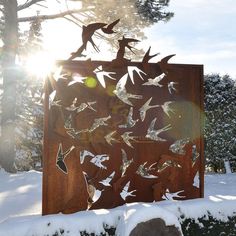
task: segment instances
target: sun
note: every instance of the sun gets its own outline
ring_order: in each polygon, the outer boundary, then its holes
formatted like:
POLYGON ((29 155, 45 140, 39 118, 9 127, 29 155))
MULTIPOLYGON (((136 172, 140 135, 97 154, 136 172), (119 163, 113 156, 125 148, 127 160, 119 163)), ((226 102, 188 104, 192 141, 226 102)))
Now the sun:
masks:
POLYGON ((26 70, 29 74, 37 77, 38 78, 44 78, 52 71, 55 66, 55 59, 49 54, 44 52, 40 52, 35 54, 34 54, 27 57, 25 61, 24 66, 26 70))

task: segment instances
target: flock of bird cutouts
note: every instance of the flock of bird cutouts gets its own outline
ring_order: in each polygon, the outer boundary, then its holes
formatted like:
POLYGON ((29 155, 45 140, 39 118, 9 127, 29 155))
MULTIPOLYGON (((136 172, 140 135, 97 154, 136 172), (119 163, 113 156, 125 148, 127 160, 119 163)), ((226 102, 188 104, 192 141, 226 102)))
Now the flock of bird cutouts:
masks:
MULTIPOLYGON (((139 68, 135 66, 127 66, 127 73, 122 76, 117 83, 113 92, 119 100, 130 106, 128 115, 125 123, 118 126, 121 129, 128 129, 135 126, 139 119, 133 119, 133 114, 134 110, 132 100, 137 99, 142 99, 143 95, 132 94, 127 91, 126 86, 128 77, 134 85, 134 74, 137 74, 142 81, 147 74, 139 68)), ((98 53, 99 49, 94 42, 92 37, 96 31, 100 29, 106 34, 111 34, 115 32, 113 28, 119 21, 119 19, 110 24, 100 23, 94 23, 87 26, 83 26, 82 33, 82 44, 76 52, 73 52, 68 60, 72 60, 77 57, 86 57, 83 53, 89 41, 98 53)), ((105 117, 95 118, 90 128, 82 130, 77 130, 73 128, 71 122, 72 118, 70 114, 64 125, 68 135, 75 139, 79 139, 81 134, 87 132, 91 133, 102 126, 108 126, 108 122, 111 118, 111 114, 105 117)), ((160 108, 169 117, 175 112, 171 107, 174 102, 168 101, 161 104, 152 104, 152 96, 139 108, 140 121, 144 122, 148 110, 156 108, 160 108)), ((91 163, 101 169, 107 169, 104 162, 109 160, 109 155, 105 154, 94 154, 87 150, 80 151, 80 161, 82 165, 87 158, 91 163)), ((146 138, 155 141, 163 142, 167 140, 158 135, 173 128, 169 124, 159 129, 155 129, 157 118, 153 118, 146 132, 146 138)), ((70 106, 64 108, 68 111, 79 113, 87 109, 96 112, 96 101, 91 101, 83 103, 77 106, 77 98, 75 98, 70 106)), ((60 142, 57 154, 56 165, 63 173, 68 174, 65 159, 75 147, 73 146, 64 152, 60 142)), ((115 72, 103 70, 102 64, 93 71, 102 87, 106 88, 106 79, 116 80, 115 76, 115 72)), ((124 60, 125 47, 132 51, 133 47, 128 44, 132 42, 138 42, 138 40, 124 37, 119 41, 119 49, 115 60, 124 60)), ((136 173, 144 178, 158 178, 158 176, 148 173, 153 170, 156 163, 149 165, 145 162, 138 167, 136 173)), ((148 86, 163 87, 162 81, 166 78, 168 72, 165 71, 154 78, 149 78, 141 85, 148 86)), ((184 146, 191 140, 186 138, 174 142, 169 148, 171 152, 181 155, 185 154, 184 146)), ((128 159, 127 154, 124 149, 121 149, 122 163, 120 169, 122 178, 124 176, 128 168, 134 160, 128 159)), ((126 145, 133 149, 132 141, 135 141, 136 136, 132 136, 132 131, 126 131, 120 137, 126 145)), ((125 201, 128 196, 134 197, 135 190, 130 191, 130 180, 125 185, 120 193, 121 198, 125 201)), ((120 141, 114 137, 118 131, 114 130, 104 136, 105 141, 110 145, 120 141)), ((98 182, 105 187, 111 186, 111 182, 115 175, 115 170, 108 177, 98 182)), ((167 83, 167 87, 169 94, 177 92, 177 82, 172 81, 167 83)), ((68 83, 68 86, 78 83, 84 83, 85 77, 74 76, 72 81, 68 83)), ((183 191, 171 194, 168 189, 163 199, 173 199, 173 197, 184 197, 177 194, 183 191)), ((61 106, 59 101, 54 101, 56 90, 50 96, 50 106, 61 106)), ((143 62, 147 62, 157 54, 150 56, 150 47, 143 58, 143 62)), ((103 190, 96 190, 94 195, 93 202, 97 201, 103 190)), ((60 72, 54 75, 55 80, 63 77, 60 72)), ((173 55, 163 58, 162 63, 166 63, 173 55)))

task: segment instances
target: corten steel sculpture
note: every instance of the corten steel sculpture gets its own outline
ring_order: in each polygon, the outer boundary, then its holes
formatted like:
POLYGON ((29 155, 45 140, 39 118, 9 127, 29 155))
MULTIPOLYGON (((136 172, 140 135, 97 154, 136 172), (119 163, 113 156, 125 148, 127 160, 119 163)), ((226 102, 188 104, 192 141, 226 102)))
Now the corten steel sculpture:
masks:
POLYGON ((100 51, 92 39, 94 32, 98 30, 107 34, 116 33, 113 29, 119 20, 108 25, 103 23, 96 23, 83 27, 82 38, 83 43, 76 52, 72 53, 68 60, 58 62, 60 68, 46 81, 45 88, 44 162, 43 185, 43 214, 58 213, 72 213, 80 210, 115 207, 125 203, 138 201, 147 202, 166 200, 179 200, 203 197, 203 173, 204 169, 202 128, 201 123, 203 116, 203 67, 198 65, 169 64, 168 60, 174 55, 167 56, 157 63, 149 63, 149 60, 157 55, 150 55, 150 47, 144 56, 142 62, 133 62, 125 57, 125 49, 133 50, 131 44, 139 40, 124 37, 118 41, 119 47, 116 58, 111 61, 71 61, 77 57, 82 57, 89 41, 96 51, 100 51))

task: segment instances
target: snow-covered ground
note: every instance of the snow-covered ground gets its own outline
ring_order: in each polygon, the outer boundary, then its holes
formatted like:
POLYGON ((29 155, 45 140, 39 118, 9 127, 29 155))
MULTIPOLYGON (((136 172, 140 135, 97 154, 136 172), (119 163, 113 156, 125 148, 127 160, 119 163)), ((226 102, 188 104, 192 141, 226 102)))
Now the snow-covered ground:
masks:
POLYGON ((24 235, 44 235, 47 233, 55 233, 55 230, 60 228, 67 229, 63 235, 74 235, 78 230, 82 230, 102 232, 104 224, 117 226, 117 235, 128 235, 138 222, 148 220, 154 217, 162 216, 167 225, 175 224, 179 228, 178 218, 180 214, 184 214, 188 217, 193 217, 195 218, 203 216, 207 211, 211 212, 216 218, 224 219, 224 218, 231 215, 236 212, 236 174, 218 175, 205 175, 205 198, 197 200, 179 201, 174 204, 169 201, 165 201, 158 203, 147 204, 145 203, 136 203, 130 204, 110 210, 101 210, 77 213, 65 216, 61 214, 41 217, 41 184, 42 176, 40 172, 33 171, 25 172, 20 172, 16 174, 9 174, 0 169, 0 235, 15 235, 19 236, 24 235), (130 223, 124 227, 127 221, 130 223))

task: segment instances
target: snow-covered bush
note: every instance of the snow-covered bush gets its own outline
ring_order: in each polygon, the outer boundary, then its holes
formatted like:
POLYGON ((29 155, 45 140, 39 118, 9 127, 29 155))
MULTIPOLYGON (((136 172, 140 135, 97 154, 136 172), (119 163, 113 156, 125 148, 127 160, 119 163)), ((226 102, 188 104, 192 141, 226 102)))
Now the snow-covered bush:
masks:
POLYGON ((216 73, 211 75, 206 75, 204 79, 204 83, 205 95, 204 99, 206 119, 205 124, 205 151, 206 165, 213 168, 215 172, 217 172, 224 169, 224 160, 229 160, 232 166, 235 170, 236 166, 236 90, 235 81, 227 75, 222 77, 216 73))

